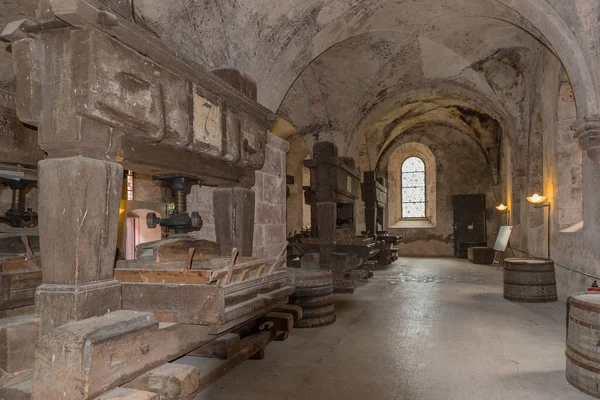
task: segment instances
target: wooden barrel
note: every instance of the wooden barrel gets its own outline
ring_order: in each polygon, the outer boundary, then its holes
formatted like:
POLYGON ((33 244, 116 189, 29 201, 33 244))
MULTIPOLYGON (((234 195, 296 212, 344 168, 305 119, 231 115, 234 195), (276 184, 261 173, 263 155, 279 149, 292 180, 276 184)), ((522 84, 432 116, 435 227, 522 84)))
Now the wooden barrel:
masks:
POLYGON ((557 295, 554 263, 552 260, 536 258, 509 258, 504 261, 504 298, 508 300, 522 302, 551 302, 557 300, 557 295))
POLYGON ((333 283, 331 271, 318 269, 314 270, 300 269, 294 269, 295 273, 296 287, 295 292, 290 298, 290 303, 301 306, 303 310, 303 318, 295 323, 295 327, 300 328, 310 328, 328 325, 335 322, 336 318, 334 306, 333 283))
POLYGON ((600 397, 600 293, 576 293, 567 300, 567 332, 566 355, 566 378, 569 383, 583 392, 599 399, 600 397))

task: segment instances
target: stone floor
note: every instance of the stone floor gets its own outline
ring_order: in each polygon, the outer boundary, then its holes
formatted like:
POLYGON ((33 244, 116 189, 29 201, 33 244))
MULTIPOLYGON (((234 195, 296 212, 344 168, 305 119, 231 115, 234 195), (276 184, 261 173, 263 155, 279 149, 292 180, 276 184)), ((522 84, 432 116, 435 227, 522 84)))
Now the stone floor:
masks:
POLYGON ((357 289, 354 295, 340 295, 336 297, 337 323, 323 328, 294 330, 287 341, 273 343, 267 347, 265 361, 247 361, 199 395, 196 399, 287 399, 291 400, 346 399, 464 400, 523 399, 591 399, 570 386, 564 378, 565 301, 548 304, 526 304, 510 302, 502 298, 502 272, 456 259, 432 259, 406 258, 398 261, 384 271, 379 271, 371 281, 357 289))

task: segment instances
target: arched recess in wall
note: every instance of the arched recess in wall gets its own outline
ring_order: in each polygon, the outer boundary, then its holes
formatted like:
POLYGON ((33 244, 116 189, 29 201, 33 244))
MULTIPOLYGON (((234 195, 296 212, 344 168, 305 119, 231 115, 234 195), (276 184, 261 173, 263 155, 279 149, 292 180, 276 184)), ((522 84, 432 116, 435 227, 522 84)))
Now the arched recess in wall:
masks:
POLYGON ((387 165, 387 171, 388 183, 388 224, 389 228, 430 228, 436 226, 436 188, 437 184, 436 161, 433 152, 426 146, 420 143, 415 142, 411 142, 400 145, 392 152, 387 165), (425 209, 425 219, 418 220, 414 220, 403 218, 402 211, 402 165, 409 157, 417 157, 423 161, 425 165, 425 196, 426 200, 425 209))
POLYGON ((583 177, 582 152, 577 142, 572 140, 573 133, 571 127, 577 119, 577 110, 573 90, 564 71, 560 76, 557 111, 556 159, 557 171, 557 189, 556 210, 558 229, 563 232, 575 232, 583 229, 583 177))

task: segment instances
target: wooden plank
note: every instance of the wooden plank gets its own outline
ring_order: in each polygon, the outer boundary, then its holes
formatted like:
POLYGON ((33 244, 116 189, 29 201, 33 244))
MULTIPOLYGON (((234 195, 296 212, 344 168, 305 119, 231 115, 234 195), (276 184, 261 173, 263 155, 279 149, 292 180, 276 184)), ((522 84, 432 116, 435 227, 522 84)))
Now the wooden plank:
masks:
POLYGON ((159 399, 180 399, 191 395, 197 391, 200 373, 196 367, 182 364, 172 363, 166 363, 143 374, 122 386, 123 388, 134 389, 146 392, 152 392, 158 395, 159 399))
POLYGON ((202 176, 204 185, 213 186, 236 182, 242 183, 249 187, 255 183, 255 170, 233 166, 222 160, 212 158, 206 155, 146 142, 140 139, 122 134, 113 136, 113 146, 108 150, 107 155, 122 164, 125 169, 130 169, 140 172, 153 174, 158 172, 165 173, 178 173, 198 175, 202 176))
POLYGON ((214 285, 174 284, 163 284, 122 282, 122 309, 156 313, 155 314, 159 321, 211 325, 223 324, 222 311, 224 307, 224 297, 221 293, 220 288, 214 285))
POLYGON ((215 382, 234 368, 260 351, 270 342, 275 339, 278 334, 276 330, 272 330, 255 333, 246 337, 241 340, 241 351, 234 356, 226 360, 222 360, 215 358, 210 358, 191 356, 185 356, 175 361, 175 363, 193 366, 199 370, 200 374, 200 378, 198 384, 197 392, 202 391, 211 384, 215 382))
POLYGON ((182 270, 168 270, 146 269, 120 268, 115 268, 115 279, 124 282, 153 283, 178 284, 180 283, 199 284, 209 284, 210 282, 209 271, 189 270, 186 271, 182 270))
POLYGON ((265 319, 274 323, 275 329, 279 331, 290 331, 294 326, 295 319, 293 315, 288 313, 276 312, 271 312, 265 315, 265 319))
POLYGON ((209 333, 206 326, 174 324, 159 324, 153 314, 130 311, 117 311, 103 316, 75 322, 68 323, 39 338, 36 348, 32 400, 61 399, 77 400, 92 399, 119 385, 123 384, 151 369, 176 358, 214 339, 209 333))
POLYGON ((276 309, 275 311, 278 312, 284 313, 288 313, 293 315, 295 321, 301 320, 303 317, 303 312, 302 307, 297 305, 287 304, 276 309))
POLYGON ((260 309, 251 313, 245 314, 241 317, 230 321, 224 324, 209 327, 209 332, 214 335, 216 335, 232 330, 246 322, 260 317, 269 311, 278 307, 282 306, 288 302, 288 297, 285 297, 276 301, 264 309, 260 309))
POLYGON ((241 338, 239 334, 232 333, 228 333, 201 347, 187 354, 191 356, 215 358, 225 360, 231 358, 241 350, 240 343, 241 338))
POLYGON ((123 388, 116 388, 96 398, 95 400, 160 400, 160 396, 152 392, 123 388))

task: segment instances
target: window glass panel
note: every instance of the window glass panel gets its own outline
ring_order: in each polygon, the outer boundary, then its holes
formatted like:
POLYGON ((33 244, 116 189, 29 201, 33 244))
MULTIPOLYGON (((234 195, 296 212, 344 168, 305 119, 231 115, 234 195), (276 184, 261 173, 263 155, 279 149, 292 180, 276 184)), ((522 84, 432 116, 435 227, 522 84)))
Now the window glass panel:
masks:
POLYGON ((426 195, 425 172, 425 164, 419 157, 410 157, 403 162, 402 169, 402 218, 426 218, 426 195))
POLYGON ((407 159, 403 162, 402 168, 402 172, 424 172, 425 170, 425 165, 423 161, 419 158, 417 157, 411 157, 407 159))
POLYGON ((404 187, 402 190, 402 198, 404 203, 410 203, 425 202, 425 192, 423 188, 415 187, 404 187))
POLYGON ((402 176, 402 187, 424 187, 425 185, 425 173, 423 172, 418 172, 414 173, 403 173, 402 176))
POLYGON ((403 203, 402 212, 402 218, 425 218, 425 203, 403 203))

